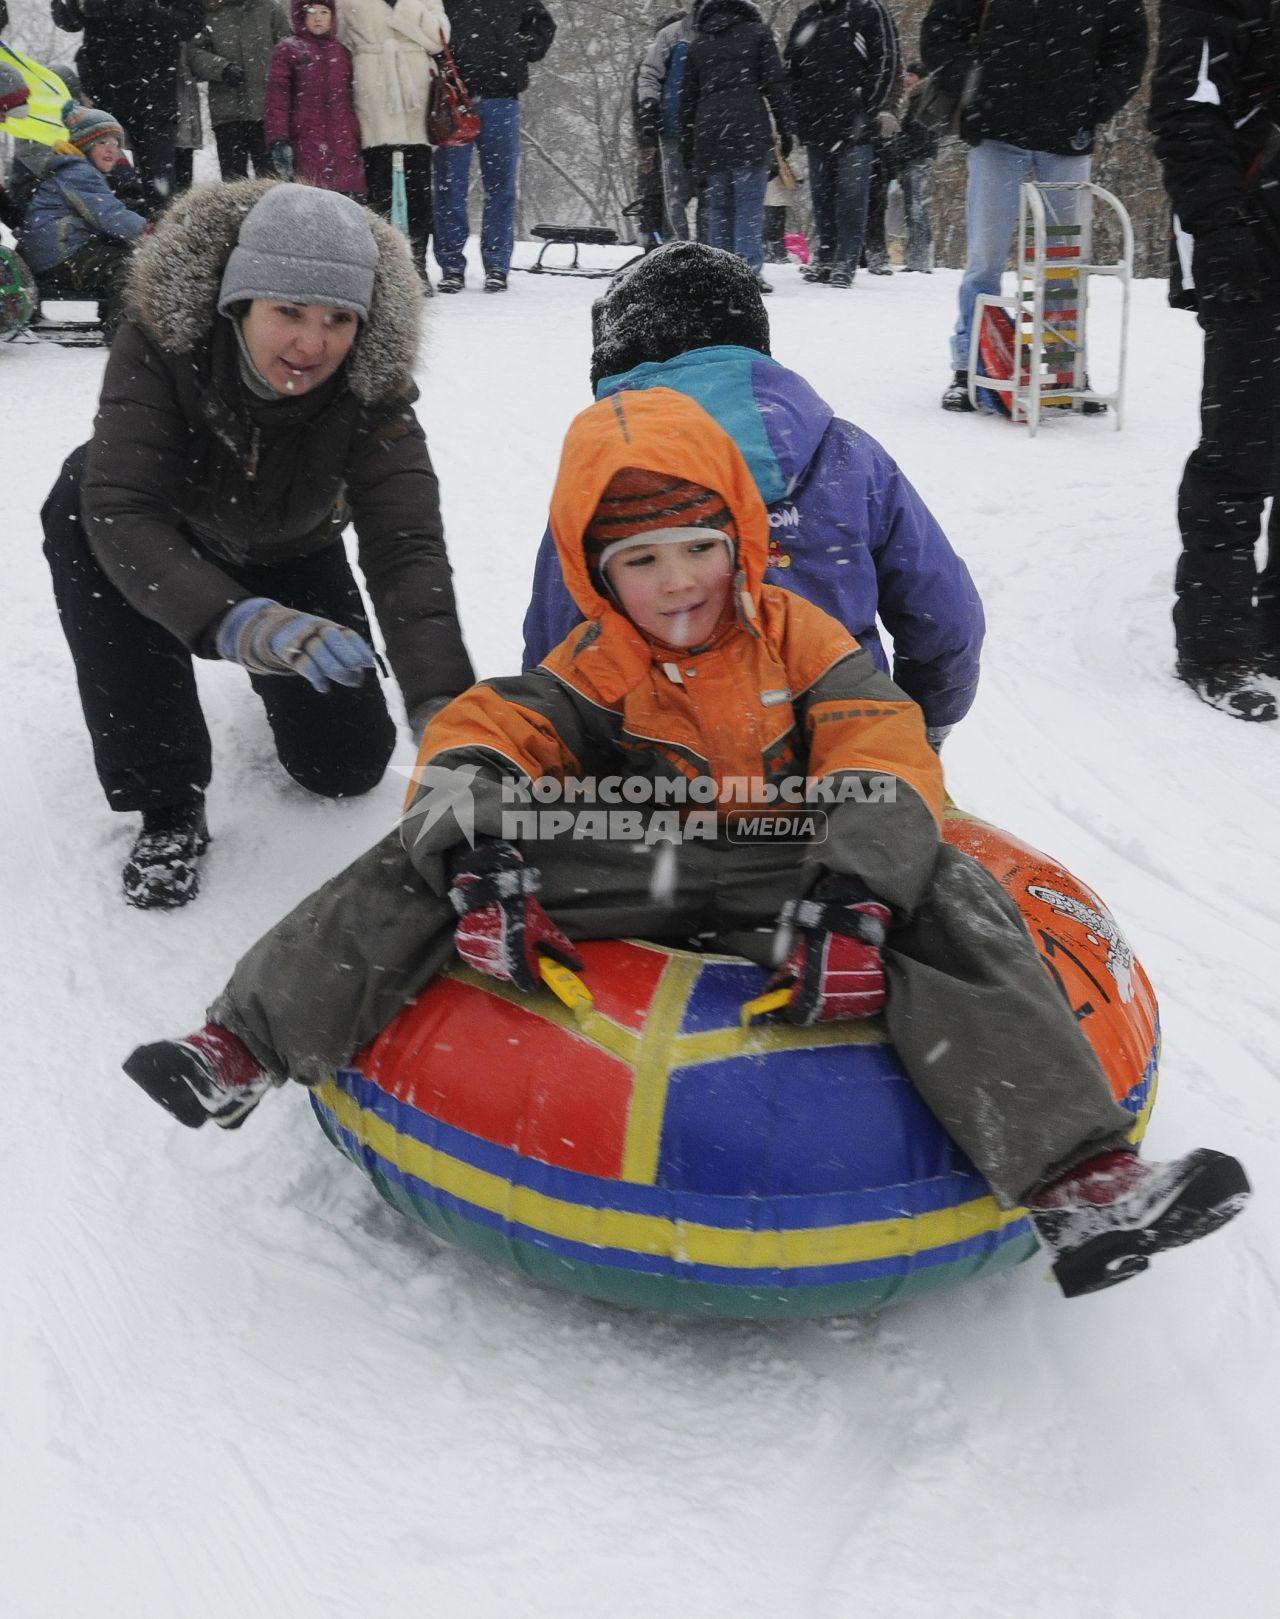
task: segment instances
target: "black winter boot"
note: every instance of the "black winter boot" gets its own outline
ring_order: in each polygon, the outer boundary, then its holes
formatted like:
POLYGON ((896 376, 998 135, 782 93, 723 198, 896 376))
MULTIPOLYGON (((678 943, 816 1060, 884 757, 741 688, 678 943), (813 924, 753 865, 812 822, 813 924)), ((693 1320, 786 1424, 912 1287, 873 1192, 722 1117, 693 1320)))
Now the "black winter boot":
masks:
POLYGON ((969 396, 969 375, 967 370, 956 370, 951 382, 944 392, 941 402, 942 409, 957 412, 972 412, 976 409, 969 396))
POLYGON ((1232 716, 1248 721, 1264 722, 1277 720, 1277 704, 1273 694, 1258 684, 1258 670, 1253 663, 1202 664, 1180 659, 1177 665, 1177 675, 1203 702, 1232 716))
POLYGON ((199 885, 198 862, 210 843, 203 803, 159 807, 143 812, 142 827, 122 871, 125 901, 139 908, 177 908, 196 898, 199 885))
POLYGON ((129 1077, 182 1124, 198 1129, 210 1118, 222 1128, 238 1128, 273 1084, 247 1047, 230 1031, 217 1024, 210 1024, 180 1040, 165 1040, 138 1047, 122 1065, 129 1077))
POLYGON ((1171 1162, 1149 1164, 1126 1150, 1100 1154, 1076 1166, 1028 1200, 1031 1221, 1041 1245, 1054 1257, 1053 1272, 1065 1296, 1075 1297, 1118 1284, 1145 1270, 1152 1255, 1196 1241, 1221 1227, 1241 1210, 1251 1193, 1245 1171, 1234 1157, 1203 1147, 1171 1162))

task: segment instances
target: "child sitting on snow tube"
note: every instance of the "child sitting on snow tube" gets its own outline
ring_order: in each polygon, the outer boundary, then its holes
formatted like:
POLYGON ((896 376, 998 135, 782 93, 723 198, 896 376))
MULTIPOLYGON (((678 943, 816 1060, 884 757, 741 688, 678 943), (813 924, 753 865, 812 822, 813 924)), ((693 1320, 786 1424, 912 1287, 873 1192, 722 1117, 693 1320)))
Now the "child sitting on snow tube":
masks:
POLYGON ((309 898, 244 956, 201 1031, 136 1049, 125 1071, 184 1124, 238 1124, 274 1080, 316 1082, 345 1063, 457 951, 471 968, 532 991, 542 955, 580 966, 571 939, 633 935, 706 947, 778 966, 772 983, 792 988, 783 1016, 800 1025, 884 1012, 890 1037, 914 1086, 1005 1207, 1027 1206, 1066 1293, 1093 1291, 1144 1269, 1147 1254, 1211 1232, 1240 1208, 1249 1186, 1237 1161, 1204 1149, 1164 1166, 1140 1163, 1125 1141, 1132 1119, 1118 1104, 1065 999, 1047 978, 1013 902, 978 863, 940 840, 944 781, 917 709, 834 619, 790 592, 761 584, 769 536, 766 511, 738 447, 697 403, 664 389, 601 400, 575 420, 566 440, 550 517, 565 579, 586 620, 532 673, 475 685, 430 722, 402 826, 309 898), (760 806, 800 797, 818 835, 801 845, 765 835, 760 806), (644 800, 689 811, 656 810, 630 841, 605 807, 644 800), (564 809, 543 822, 536 805, 568 786, 564 809))

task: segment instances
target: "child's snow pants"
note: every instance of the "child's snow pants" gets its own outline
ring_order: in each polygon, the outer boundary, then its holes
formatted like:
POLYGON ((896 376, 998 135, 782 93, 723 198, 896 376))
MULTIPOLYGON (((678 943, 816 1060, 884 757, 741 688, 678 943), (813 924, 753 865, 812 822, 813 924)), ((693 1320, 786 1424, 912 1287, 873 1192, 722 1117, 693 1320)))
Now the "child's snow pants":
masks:
MULTIPOLYGON (((1015 905, 979 863, 942 843, 930 887, 914 915, 894 922, 885 951, 888 1032, 911 1080, 940 1122, 989 1182, 1001 1203, 1011 1207, 1078 1160, 1123 1145, 1132 1118, 1120 1108, 1064 997, 1046 974, 1015 905)), ((427 885, 394 831, 297 907, 245 954, 208 1016, 239 1035, 271 1073, 313 1083, 342 1065, 450 960, 455 917, 446 897, 427 885)), ((679 845, 673 882, 667 873, 654 895, 655 852, 635 843, 564 841, 525 845, 524 857, 541 871, 541 902, 571 938, 635 936, 744 956, 771 966, 776 916, 801 883, 795 844, 734 845, 722 840, 679 845)))

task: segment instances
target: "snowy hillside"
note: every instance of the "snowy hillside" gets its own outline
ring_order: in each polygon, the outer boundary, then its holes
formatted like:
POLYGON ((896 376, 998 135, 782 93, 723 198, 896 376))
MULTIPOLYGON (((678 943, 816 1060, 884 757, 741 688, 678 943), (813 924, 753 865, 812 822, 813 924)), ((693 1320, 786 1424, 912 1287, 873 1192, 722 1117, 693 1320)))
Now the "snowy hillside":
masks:
MULTIPOLYGON (((217 758, 202 899, 173 916, 127 910, 118 895, 130 819, 109 814, 98 791, 40 546, 38 510, 65 452, 88 433, 104 357, 43 346, 0 346, 0 521, 7 557, 3 626, 3 968, 10 1063, 0 1091, 0 1548, 0 1616, 9 1619, 371 1619, 383 1614, 489 1619, 1098 1619, 1272 1619, 1278 1610, 1280 1258, 1280 726, 1246 727, 1199 704, 1170 678, 1174 487, 1196 431, 1199 333, 1152 282, 1135 289, 1128 424, 1060 419, 1040 433, 939 411, 956 275, 862 279, 849 294, 804 286, 789 268, 770 303, 777 354, 890 448, 939 515, 979 581, 990 625, 981 696, 945 751, 954 798, 1058 857, 1106 898, 1161 995, 1166 1055, 1146 1150, 1162 1157, 1205 1143, 1240 1155, 1257 1193, 1237 1224, 1123 1287, 1067 1304, 1040 1263, 879 1316, 783 1327, 649 1319, 536 1289, 410 1227, 323 1138, 298 1087, 272 1096, 241 1133, 183 1132, 121 1076, 118 1062, 136 1041, 191 1028, 243 949, 267 923, 393 824, 401 779, 352 805, 311 802, 277 768, 262 713, 238 670, 201 667, 217 758)), ((420 408, 439 473, 464 625, 481 674, 514 671, 529 577, 565 423, 587 402, 588 306, 600 283, 514 275, 509 295, 434 300, 420 408)), ((1107 318, 1099 318, 1094 375, 1105 379, 1107 318)))

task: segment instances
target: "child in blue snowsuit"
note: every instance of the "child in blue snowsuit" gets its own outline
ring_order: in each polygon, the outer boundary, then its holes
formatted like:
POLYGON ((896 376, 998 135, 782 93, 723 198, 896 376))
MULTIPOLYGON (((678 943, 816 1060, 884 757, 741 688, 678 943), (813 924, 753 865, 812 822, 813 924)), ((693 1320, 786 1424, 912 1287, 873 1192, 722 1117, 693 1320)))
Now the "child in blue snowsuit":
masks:
POLYGON ((119 322, 124 277, 133 244, 149 228, 145 217, 126 206, 106 180, 121 159, 122 128, 105 110, 75 107, 67 116, 68 142, 55 147, 24 143, 15 158, 13 189, 23 208, 23 223, 16 242, 21 255, 45 290, 98 300, 108 339, 119 322))

